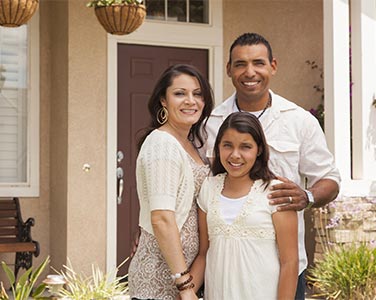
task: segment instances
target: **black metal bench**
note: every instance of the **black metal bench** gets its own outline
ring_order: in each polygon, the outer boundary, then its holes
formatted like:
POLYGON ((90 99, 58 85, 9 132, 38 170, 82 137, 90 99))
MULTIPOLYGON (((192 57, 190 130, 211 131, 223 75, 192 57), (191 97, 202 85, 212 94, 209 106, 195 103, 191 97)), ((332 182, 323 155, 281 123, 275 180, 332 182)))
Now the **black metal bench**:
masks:
POLYGON ((14 272, 16 278, 20 268, 29 269, 32 265, 32 254, 36 257, 38 256, 40 252, 39 243, 31 239, 31 226, 34 226, 35 222, 34 218, 28 218, 26 222, 23 222, 21 215, 19 200, 18 198, 7 198, 9 199, 0 198, 0 253, 16 253, 14 272))

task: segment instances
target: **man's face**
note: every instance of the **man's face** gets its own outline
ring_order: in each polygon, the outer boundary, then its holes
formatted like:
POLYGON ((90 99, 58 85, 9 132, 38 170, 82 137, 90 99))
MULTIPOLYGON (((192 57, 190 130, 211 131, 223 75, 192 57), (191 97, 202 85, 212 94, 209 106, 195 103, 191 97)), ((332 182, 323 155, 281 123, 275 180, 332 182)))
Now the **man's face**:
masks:
POLYGON ((263 100, 267 101, 268 97, 268 93, 271 77, 277 72, 277 64, 275 58, 271 63, 268 58, 268 52, 266 46, 262 44, 252 45, 238 46, 234 47, 231 53, 231 63, 227 63, 227 73, 236 89, 238 99, 245 102, 250 101, 258 101, 263 100))

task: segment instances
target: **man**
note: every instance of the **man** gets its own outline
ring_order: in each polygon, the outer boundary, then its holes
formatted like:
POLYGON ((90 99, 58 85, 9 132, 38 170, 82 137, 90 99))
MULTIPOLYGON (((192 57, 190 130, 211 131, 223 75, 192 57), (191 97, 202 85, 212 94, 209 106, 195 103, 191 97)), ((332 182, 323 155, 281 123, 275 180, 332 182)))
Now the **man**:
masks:
POLYGON ((247 111, 257 116, 263 127, 270 150, 270 168, 284 183, 274 186, 274 192, 269 195, 270 203, 275 205, 284 204, 277 209, 282 210, 298 210, 299 228, 299 280, 295 299, 305 299, 305 285, 304 272, 307 266, 307 258, 304 243, 304 216, 303 209, 322 206, 335 199, 338 193, 340 178, 339 173, 334 164, 333 157, 327 147, 324 135, 318 122, 311 114, 295 104, 274 93, 269 89, 271 78, 277 71, 277 61, 273 56, 271 46, 266 39, 255 33, 245 33, 237 38, 230 48, 229 62, 227 64, 227 73, 236 89, 235 93, 214 109, 207 123, 208 140, 203 150, 208 158, 212 157, 212 150, 219 127, 228 115, 237 111, 247 111))

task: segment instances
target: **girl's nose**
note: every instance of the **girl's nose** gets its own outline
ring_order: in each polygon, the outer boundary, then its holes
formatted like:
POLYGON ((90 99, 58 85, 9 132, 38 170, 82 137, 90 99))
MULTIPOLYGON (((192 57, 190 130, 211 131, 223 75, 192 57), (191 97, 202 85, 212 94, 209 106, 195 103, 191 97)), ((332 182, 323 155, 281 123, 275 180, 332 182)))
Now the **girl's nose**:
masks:
POLYGON ((237 148, 234 148, 232 152, 231 151, 231 156, 232 158, 236 158, 240 157, 240 154, 237 148))

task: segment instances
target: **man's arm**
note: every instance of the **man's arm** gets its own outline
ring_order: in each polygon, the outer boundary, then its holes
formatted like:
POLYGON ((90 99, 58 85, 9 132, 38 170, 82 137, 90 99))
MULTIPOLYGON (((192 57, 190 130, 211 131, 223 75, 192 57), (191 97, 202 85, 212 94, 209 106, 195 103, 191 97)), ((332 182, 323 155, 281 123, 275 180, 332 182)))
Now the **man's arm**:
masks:
MULTIPOLYGON (((293 210, 299 211, 306 208, 309 203, 308 197, 305 191, 293 182, 287 179, 282 177, 277 178, 283 182, 270 187, 273 192, 268 195, 271 205, 278 205, 285 204, 278 207, 278 211, 293 210)), ((313 207, 320 207, 325 205, 329 203, 335 199, 339 191, 339 187, 336 181, 329 179, 323 178, 316 182, 312 187, 308 189, 312 193, 314 198, 314 202, 313 207)))

